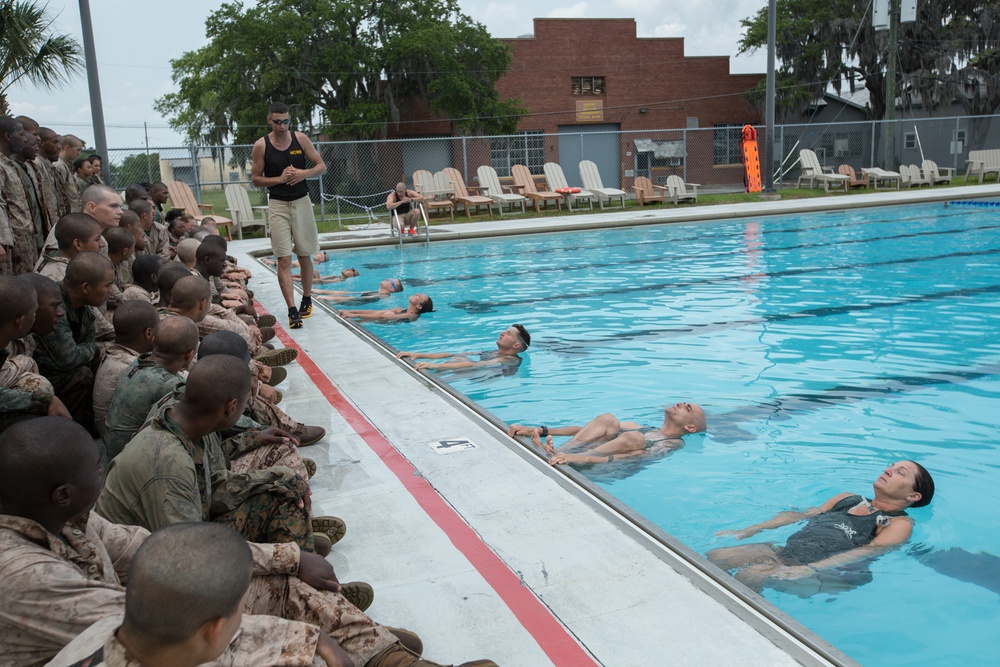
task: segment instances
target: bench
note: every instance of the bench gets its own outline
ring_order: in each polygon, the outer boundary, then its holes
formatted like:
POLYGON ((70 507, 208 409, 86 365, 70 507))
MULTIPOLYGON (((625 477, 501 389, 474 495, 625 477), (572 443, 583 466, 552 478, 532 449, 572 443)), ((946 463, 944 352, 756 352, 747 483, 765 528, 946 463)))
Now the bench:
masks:
POLYGON ((1000 149, 988 149, 984 150, 971 150, 967 162, 966 180, 971 175, 978 175, 979 184, 982 184, 985 175, 992 173, 996 174, 999 182, 1000 180, 1000 149))

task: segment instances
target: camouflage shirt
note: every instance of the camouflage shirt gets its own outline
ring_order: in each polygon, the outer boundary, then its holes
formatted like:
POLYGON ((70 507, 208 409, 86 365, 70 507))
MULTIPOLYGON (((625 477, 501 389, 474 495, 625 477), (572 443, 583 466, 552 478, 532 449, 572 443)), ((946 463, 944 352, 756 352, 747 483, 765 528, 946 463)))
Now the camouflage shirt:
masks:
MULTIPOLYGON (((173 392, 182 381, 180 376, 171 372, 151 359, 151 354, 147 353, 134 358, 120 372, 120 376, 109 399, 105 424, 105 443, 109 459, 114 458, 143 426, 152 407, 165 396, 173 392)), ((95 409, 97 401, 98 389, 95 380, 95 409)))
MULTIPOLYGON (((79 634, 101 619, 122 614, 124 610, 124 589, 120 582, 135 552, 149 533, 140 527, 116 525, 92 513, 70 522, 55 536, 39 524, 26 518, 0 514, 0 626, 0 667, 18 667, 43 665, 79 634)), ((294 574, 298 571, 299 549, 294 543, 284 544, 249 544, 253 554, 255 575, 294 574)), ((271 617, 272 626, 277 627, 287 622, 271 617)), ((229 665, 254 665, 259 663, 239 661, 229 665)))
POLYGON ((83 207, 82 192, 78 187, 75 170, 72 163, 65 158, 61 158, 52 165, 56 176, 56 188, 59 199, 59 217, 72 212, 81 212, 83 207))
POLYGON ((61 283, 65 275, 69 259, 62 255, 58 254, 47 254, 42 256, 35 265, 35 272, 50 278, 55 282, 61 283))
MULTIPOLYGON (((93 403, 95 423, 102 434, 105 420, 117 385, 128 369, 139 356, 138 352, 118 343, 112 343, 107 347, 106 354, 95 376, 93 392, 93 403)), ((109 452, 109 458, 114 457, 109 452)))
MULTIPOLYGON (((252 496, 265 493, 286 500, 301 498, 308 490, 307 482, 286 467, 277 467, 241 474, 231 472, 220 435, 213 432, 194 443, 172 417, 170 403, 162 400, 156 413, 110 464, 106 481, 95 508, 101 515, 119 523, 140 525, 152 530, 177 522, 209 520, 237 508, 252 496)), ((232 439, 240 441, 259 441, 259 432, 248 432, 232 439)), ((246 449, 241 444, 232 449, 246 449)))
POLYGON ((53 332, 43 338, 32 333, 37 345, 34 356, 43 375, 48 375, 51 370, 60 373, 69 372, 80 366, 89 364, 100 354, 96 338, 96 320, 93 309, 87 306, 73 308, 68 293, 62 287, 64 314, 57 323, 53 332))
POLYGON ((15 244, 15 234, 30 233, 32 226, 32 216, 23 182, 12 159, 0 154, 0 245, 9 248, 15 244))
POLYGON ((53 395, 51 384, 38 383, 32 391, 28 391, 19 384, 15 386, 19 378, 25 374, 16 368, 8 349, 0 349, 0 413, 13 413, 17 412, 45 416, 52 401, 53 395))
POLYGON ((140 300, 145 301, 155 306, 159 303, 159 291, 149 292, 137 284, 128 284, 123 290, 122 297, 124 301, 140 300))
POLYGON ((59 218, 58 199, 56 183, 56 175, 51 162, 39 154, 33 162, 41 190, 42 203, 45 213, 45 236, 52 229, 59 218))

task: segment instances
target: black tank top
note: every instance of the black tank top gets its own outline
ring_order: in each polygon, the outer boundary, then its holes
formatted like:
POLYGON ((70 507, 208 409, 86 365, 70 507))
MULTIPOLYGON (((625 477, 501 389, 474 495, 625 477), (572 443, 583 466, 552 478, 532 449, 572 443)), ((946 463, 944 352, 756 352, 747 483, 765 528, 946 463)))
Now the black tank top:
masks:
MULTIPOLYGON (((268 135, 264 135, 265 147, 263 176, 268 177, 279 177, 288 166, 293 166, 298 169, 307 169, 306 159, 302 148, 297 139, 296 132, 290 131, 291 142, 288 148, 284 150, 277 150, 269 140, 268 135)), ((305 179, 294 185, 280 184, 268 188, 271 198, 283 201, 294 201, 308 195, 305 179)))
POLYGON ((887 522, 889 517, 906 516, 905 511, 884 512, 878 509, 871 514, 862 516, 852 514, 848 511, 863 501, 863 496, 855 495, 844 498, 828 511, 811 518, 805 527, 788 538, 785 546, 778 552, 781 559, 787 563, 802 564, 812 563, 836 554, 866 545, 874 539, 878 525, 887 522))

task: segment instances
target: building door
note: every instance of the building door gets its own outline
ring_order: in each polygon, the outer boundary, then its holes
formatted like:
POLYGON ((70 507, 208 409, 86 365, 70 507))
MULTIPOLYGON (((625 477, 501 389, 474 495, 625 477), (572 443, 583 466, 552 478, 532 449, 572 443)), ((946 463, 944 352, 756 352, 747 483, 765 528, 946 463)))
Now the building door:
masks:
POLYGON ((562 125, 558 126, 559 138, 559 162, 570 186, 578 187, 582 185, 579 173, 579 161, 590 160, 596 164, 604 186, 608 188, 621 188, 620 155, 620 126, 616 124, 600 124, 598 125, 562 125))
POLYGON ((402 141, 403 165, 407 183, 412 187, 412 174, 418 170, 426 170, 432 173, 439 171, 452 165, 451 139, 411 139, 402 141))

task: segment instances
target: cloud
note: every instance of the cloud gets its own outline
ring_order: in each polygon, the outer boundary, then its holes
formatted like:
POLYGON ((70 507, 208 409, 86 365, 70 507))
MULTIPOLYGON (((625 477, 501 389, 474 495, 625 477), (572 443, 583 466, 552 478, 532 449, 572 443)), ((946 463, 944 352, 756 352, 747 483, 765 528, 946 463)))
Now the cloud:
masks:
POLYGON ((585 18, 590 17, 591 13, 587 2, 578 2, 570 6, 555 8, 550 11, 544 16, 548 18, 585 18))

